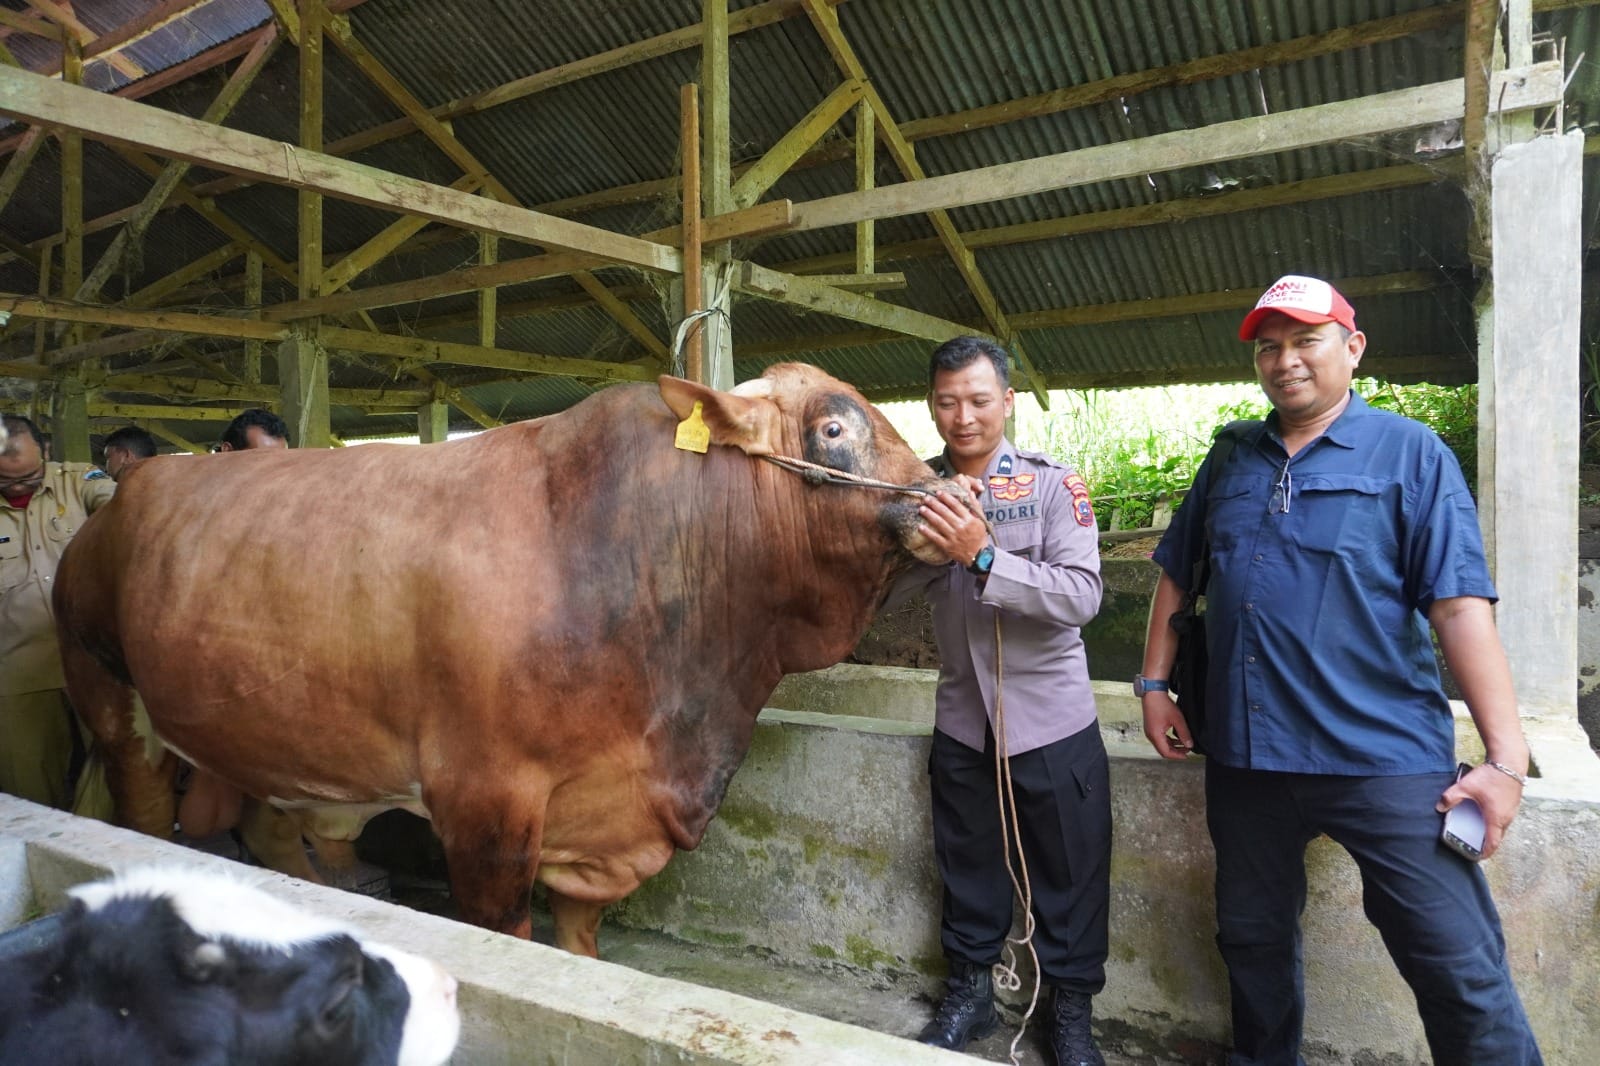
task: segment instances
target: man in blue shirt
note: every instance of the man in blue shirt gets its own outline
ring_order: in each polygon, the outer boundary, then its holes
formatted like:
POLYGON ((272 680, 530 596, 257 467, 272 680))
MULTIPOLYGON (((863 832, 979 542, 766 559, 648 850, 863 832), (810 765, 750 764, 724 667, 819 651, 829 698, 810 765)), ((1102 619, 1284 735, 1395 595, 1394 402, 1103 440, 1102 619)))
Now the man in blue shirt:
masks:
POLYGON ((1274 410, 1263 423, 1229 426, 1232 448, 1214 465, 1209 457, 1154 556, 1163 571, 1154 597, 1142 675, 1136 680, 1146 735, 1162 758, 1183 759, 1195 742, 1166 687, 1178 640, 1170 625, 1209 534, 1211 576, 1206 590, 1210 664, 1205 731, 1207 817, 1216 852, 1217 940, 1230 977, 1235 1066, 1298 1064, 1304 1010, 1299 916, 1306 902, 1305 847, 1324 832, 1351 853, 1361 871, 1367 912, 1416 997, 1435 1063, 1520 1065, 1543 1062, 1508 972, 1499 919, 1481 870, 1440 843, 1441 813, 1469 798, 1481 807, 1487 827, 1482 856, 1493 854, 1517 812, 1529 760, 1508 667, 1491 611, 1497 597, 1486 564, 1473 501, 1453 456, 1432 431, 1414 421, 1367 406, 1349 387, 1367 342, 1347 301, 1323 280, 1290 274, 1270 287, 1241 325, 1240 339, 1253 343, 1257 375, 1274 410), (1486 761, 1456 780, 1453 723, 1435 663, 1430 624, 1485 744, 1486 761))

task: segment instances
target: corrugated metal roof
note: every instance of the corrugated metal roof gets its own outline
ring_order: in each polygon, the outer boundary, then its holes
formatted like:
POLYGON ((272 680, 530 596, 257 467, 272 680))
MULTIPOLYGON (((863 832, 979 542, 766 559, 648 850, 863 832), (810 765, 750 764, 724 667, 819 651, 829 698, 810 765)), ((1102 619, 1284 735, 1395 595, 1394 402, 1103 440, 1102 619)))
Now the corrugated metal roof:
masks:
MULTIPOLYGON (((1416 272, 1412 290, 1356 299, 1376 359, 1432 359, 1428 373, 1457 380, 1474 374, 1466 204, 1454 178, 1460 151, 1418 156, 1415 132, 1163 172, 960 208, 950 215, 964 233, 1177 201, 1219 200, 1285 183, 1426 161, 1441 177, 1429 184, 976 249, 975 261, 1005 314, 1026 324, 1032 315, 1149 302, 1152 312, 1133 320, 1025 327, 1020 338, 1036 368, 1064 382, 1156 382, 1192 376, 1249 375, 1232 336, 1235 310, 1186 311, 1171 301, 1232 291, 1239 301, 1291 269, 1356 280, 1416 272)), ((897 121, 909 124, 1415 12, 1448 8, 1444 0, 1254 0, 849 0, 836 6, 842 30, 897 121)), ((679 47, 451 119, 453 132, 524 204, 536 206, 649 182, 652 193, 573 215, 583 223, 632 234, 675 223, 680 86, 699 78, 700 53, 691 36, 679 47)), ((1460 18, 1438 28, 1288 63, 1108 97, 1098 103, 915 140, 918 163, 933 176, 1457 78, 1464 62, 1460 18)), ((442 105, 696 25, 699 0, 608 0, 607 4, 527 4, 522 0, 365 0, 348 13, 356 38, 427 106, 442 105)), ((802 12, 794 12, 730 40, 732 157, 757 160, 843 79, 821 37, 802 12)), ((740 377, 782 358, 807 358, 879 395, 920 391, 928 343, 911 339, 860 340, 873 332, 857 323, 738 294, 732 312, 740 377)), ((501 288, 498 347, 596 361, 635 362, 645 349, 569 277, 501 288)), ((270 18, 265 0, 210 0, 122 51, 151 74, 251 30, 270 18)), ((587 393, 588 383, 445 365, 434 370, 496 416, 518 419, 559 409, 587 393)), ((1569 62, 1585 52, 1568 91, 1567 124, 1600 132, 1599 6, 1581 6, 1537 15, 1536 27, 1564 41, 1569 62)), ((878 300, 983 327, 981 307, 946 254, 883 261, 908 281, 878 300)), ((297 195, 289 189, 224 182, 212 201, 237 226, 284 261, 296 261, 297 195)), ((389 124, 400 112, 329 41, 325 48, 326 144, 389 124)), ((298 54, 284 44, 227 121, 228 126, 291 142, 297 138, 298 54)), ((128 270, 127 288, 148 284, 228 240, 189 208, 162 213, 128 270)), ((50 140, 0 214, 0 234, 22 243, 50 242, 60 227, 59 148, 50 140)), ((431 227, 410 247, 360 274, 357 288, 430 276, 477 263, 477 239, 431 227)), ((370 311, 380 329, 399 335, 475 343, 474 293, 370 311)), ((139 202, 151 180, 106 146, 87 145, 86 217, 93 219, 139 202)), ((839 150, 833 161, 791 169, 768 194, 804 202, 854 189, 850 114, 823 139, 839 150)), ((420 132, 365 146, 353 160, 442 185, 461 170, 420 132)), ((849 226, 735 242, 735 255, 774 266, 852 251, 849 226)), ((323 248, 336 261, 385 229, 395 214, 325 198, 323 248)), ((670 337, 665 280, 609 267, 598 274, 659 339, 670 337)), ((351 388, 416 387, 389 357, 335 353, 334 385, 351 388)), ((230 64, 145 96, 147 104, 198 116, 223 87, 230 64)), ((153 8, 155 0, 76 0, 73 11, 96 33, 113 32, 153 8)), ((177 299, 179 308, 222 307, 239 301, 238 261, 177 299)), ((336 433, 411 432, 411 417, 336 409, 336 433)), ((1584 249, 1593 264, 1600 223, 1600 156, 1585 160, 1584 249)), ((913 215, 876 224, 880 249, 933 237, 928 218, 913 215)), ((6 44, 26 67, 48 70, 60 49, 40 39, 12 33, 6 44)), ((31 265, 0 262, 0 290, 33 292, 37 284, 31 265)), ((188 348, 239 370, 238 344, 196 339, 188 348)), ((106 62, 91 63, 90 85, 113 90, 129 78, 106 62)), ((106 226, 86 239, 85 265, 93 265, 116 231, 106 226)), ((879 185, 903 180, 886 151, 875 164, 879 185)), ((293 298, 292 286, 268 272, 267 302, 293 298)), ((150 363, 150 351, 113 358, 111 369, 150 363)), ((1586 337, 1600 336, 1600 301, 1592 297, 1586 337)), ((196 167, 187 180, 203 189, 223 176, 196 167)), ((503 240, 503 261, 534 251, 503 240)), ((126 292, 121 275, 104 289, 107 300, 126 292)), ((736 21, 756 0, 732 3, 736 21)), ((182 366, 163 348, 159 366, 182 366)))

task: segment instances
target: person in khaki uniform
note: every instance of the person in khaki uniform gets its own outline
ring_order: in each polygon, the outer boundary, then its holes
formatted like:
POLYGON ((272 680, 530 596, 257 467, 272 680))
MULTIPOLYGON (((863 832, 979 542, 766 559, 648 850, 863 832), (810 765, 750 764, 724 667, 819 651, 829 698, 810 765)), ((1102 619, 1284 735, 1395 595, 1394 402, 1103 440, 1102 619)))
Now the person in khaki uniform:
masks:
POLYGON ((40 430, 27 418, 8 414, 0 417, 4 437, 0 441, 0 791, 64 809, 72 798, 67 781, 74 745, 75 721, 66 696, 51 604, 53 579, 64 549, 89 515, 114 495, 115 481, 90 464, 50 462, 40 430))

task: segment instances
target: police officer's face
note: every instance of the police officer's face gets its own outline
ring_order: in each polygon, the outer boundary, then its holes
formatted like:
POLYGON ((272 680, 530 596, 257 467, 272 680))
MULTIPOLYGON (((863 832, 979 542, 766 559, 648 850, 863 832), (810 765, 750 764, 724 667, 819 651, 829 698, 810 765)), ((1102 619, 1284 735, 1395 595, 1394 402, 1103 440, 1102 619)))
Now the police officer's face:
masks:
POLYGON ((0 494, 9 500, 32 494, 42 485, 44 474, 44 459, 40 448, 30 435, 25 433, 16 436, 11 440, 12 450, 0 454, 0 494))
POLYGON ((1262 388, 1284 424, 1293 425, 1315 422, 1343 402, 1365 346, 1365 335, 1357 331, 1346 336, 1338 323, 1306 324, 1282 314, 1273 314, 1262 322, 1255 339, 1255 366, 1262 388))
POLYGON ((960 473, 979 475, 987 461, 1001 445, 1005 430, 1005 421, 1013 409, 1014 391, 1001 386, 993 364, 987 358, 980 358, 957 371, 936 371, 929 403, 937 429, 960 473))

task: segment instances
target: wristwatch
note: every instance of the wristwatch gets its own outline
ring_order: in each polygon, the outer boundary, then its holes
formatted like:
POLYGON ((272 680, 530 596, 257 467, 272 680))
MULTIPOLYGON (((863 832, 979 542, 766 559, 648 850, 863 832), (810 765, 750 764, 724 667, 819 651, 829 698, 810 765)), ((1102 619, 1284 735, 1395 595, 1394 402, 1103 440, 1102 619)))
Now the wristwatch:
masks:
POLYGON ((1133 683, 1133 691, 1135 696, 1140 698, 1148 692, 1170 692, 1168 680, 1148 678, 1140 674, 1135 676, 1133 683))
POLYGON ((966 568, 973 574, 981 577, 988 575, 992 567, 996 549, 991 545, 985 544, 976 554, 972 563, 966 568))

